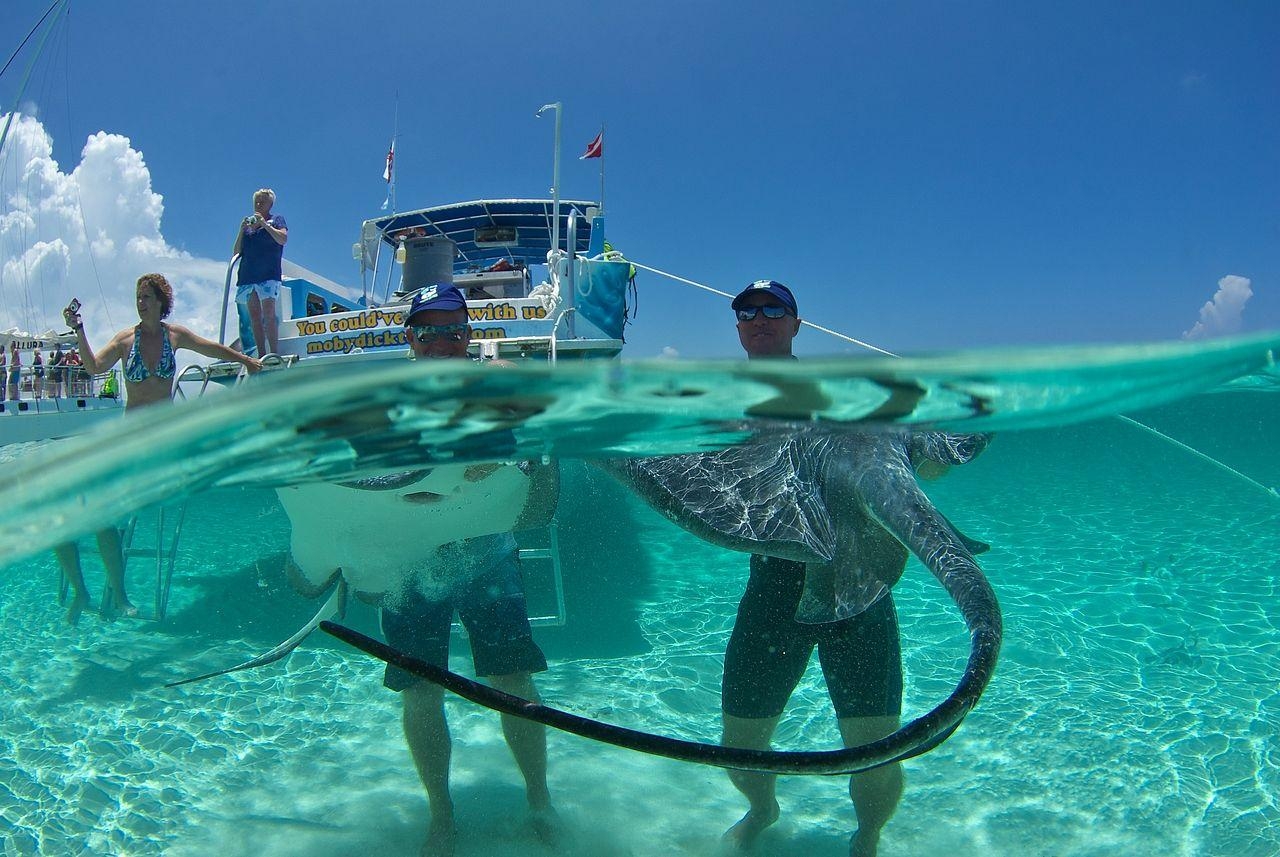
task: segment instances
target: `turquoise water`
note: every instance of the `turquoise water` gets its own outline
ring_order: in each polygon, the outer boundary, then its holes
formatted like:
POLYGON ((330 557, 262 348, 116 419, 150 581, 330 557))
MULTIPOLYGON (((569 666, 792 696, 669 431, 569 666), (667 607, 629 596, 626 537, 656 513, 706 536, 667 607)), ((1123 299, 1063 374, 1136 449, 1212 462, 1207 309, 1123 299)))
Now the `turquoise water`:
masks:
MULTIPOLYGON (((1002 431, 985 455, 925 488, 940 508, 968 532, 994 544, 981 562, 1005 610, 1005 642, 995 681, 956 735, 931 753, 907 763, 907 792, 882 841, 882 855, 1277 854, 1280 831, 1280 498, 1113 418, 1039 428, 1065 419, 1023 404, 1025 427, 1002 431)), ((71 629, 57 604, 53 556, 12 545, 22 527, 35 543, 95 522, 100 511, 83 497, 44 500, 45 528, 32 523, 30 508, 5 517, 10 554, 0 608, 6 655, 0 670, 0 832, 5 854, 287 855, 416 854, 429 813, 400 731, 398 699, 382 687, 379 665, 319 634, 282 663, 169 691, 163 682, 237 662, 288 637, 318 606, 293 594, 279 571, 289 543, 289 523, 269 486, 343 467, 334 437, 288 440, 274 460, 269 445, 336 404, 322 397, 290 424, 229 398, 192 408, 181 440, 155 428, 164 414, 140 416, 154 467, 87 473, 77 441, 43 450, 8 450, 7 474, 43 472, 53 484, 74 485, 73 473, 113 489, 111 510, 148 499, 156 482, 191 488, 167 621, 104 620, 89 612, 71 629), (198 450, 217 448, 243 457, 224 460, 198 450)), ((545 701, 579 713, 681 737, 717 740, 720 661, 746 574, 746 556, 712 548, 673 526, 597 472, 568 459, 559 518, 568 624, 537 629, 552 666, 537 679, 545 701)), ((719 836, 745 809, 722 771, 655 759, 551 733, 548 772, 555 802, 575 840, 558 853, 590 855, 715 855, 719 836)), ((450 700, 460 855, 548 854, 521 825, 524 793, 493 713, 450 700)), ((1131 415, 1268 486, 1280 485, 1280 398, 1266 391, 1185 396, 1131 415)), ((967 656, 968 634, 941 587, 913 560, 896 591, 907 675, 906 717, 921 715, 952 689, 967 656)), ((843 856, 855 821, 842 778, 788 777, 778 786, 783 818, 762 840, 760 854, 843 856)), ((733 433, 722 425, 682 419, 633 397, 625 412, 592 399, 591 431, 569 436, 568 420, 543 424, 538 439, 593 448, 612 435, 639 452, 652 437, 665 448, 733 433)), ((789 749, 834 748, 838 737, 815 662, 792 701, 775 743, 789 749)), ((404 419, 414 431, 467 433, 455 403, 439 399, 404 419)), ((137 559, 128 576, 135 604, 150 604, 153 572, 137 559)), ((722 370, 716 395, 742 409, 743 389, 722 370)), ((101 592, 101 574, 90 539, 82 541, 91 591, 101 592)), ((376 633, 373 609, 356 604, 345 621, 376 633)), ((1114 389, 1147 389, 1141 370, 1128 366, 1114 389)), ((547 600, 546 580, 530 567, 533 612, 547 600)), ((6 497, 38 497, 40 488, 10 481, 6 497)), ((454 670, 471 672, 466 647, 455 641, 454 670)), ((560 405, 575 401, 553 384, 539 392, 560 405)), ((1041 399, 1061 409, 1060 389, 1046 381, 1041 399)), ((355 386, 404 392, 397 380, 355 386)), ((665 387, 679 392, 692 382, 677 373, 665 387)), ((153 510, 141 514, 144 539, 153 510)))

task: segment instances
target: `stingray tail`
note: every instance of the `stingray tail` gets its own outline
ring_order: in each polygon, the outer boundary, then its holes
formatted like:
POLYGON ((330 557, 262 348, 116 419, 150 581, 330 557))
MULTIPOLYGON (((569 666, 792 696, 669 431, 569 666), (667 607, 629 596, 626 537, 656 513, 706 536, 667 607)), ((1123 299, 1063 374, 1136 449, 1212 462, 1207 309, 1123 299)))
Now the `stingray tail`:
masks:
POLYGON ((238 671, 250 669, 272 663, 283 658, 295 649, 325 620, 336 617, 340 618, 345 614, 347 591, 346 580, 339 575, 335 586, 325 603, 310 621, 290 637, 269 651, 250 660, 219 670, 169 683, 164 686, 170 688, 192 683, 238 671))
POLYGON ((320 629, 379 659, 432 682, 464 698, 491 709, 614 746, 676 760, 742 770, 788 774, 838 775, 865 771, 927 752, 952 733, 962 718, 938 718, 935 711, 884 738, 863 746, 827 751, 775 751, 728 747, 667 737, 606 723, 517 697, 400 652, 379 641, 341 625, 325 621, 320 629))

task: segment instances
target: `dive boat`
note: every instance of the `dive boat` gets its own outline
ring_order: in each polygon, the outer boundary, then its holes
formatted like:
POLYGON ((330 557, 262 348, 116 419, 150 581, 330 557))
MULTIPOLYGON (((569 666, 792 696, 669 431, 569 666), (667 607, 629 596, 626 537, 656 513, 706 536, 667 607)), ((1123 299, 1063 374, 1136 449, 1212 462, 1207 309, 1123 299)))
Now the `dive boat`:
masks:
MULTIPOLYGON (((285 365, 316 360, 349 361, 403 357, 408 351, 403 316, 417 290, 431 284, 452 283, 465 294, 472 332, 471 352, 474 357, 547 360, 615 357, 622 351, 628 288, 633 285, 634 268, 604 242, 604 218, 595 202, 579 200, 530 199, 494 199, 463 202, 388 215, 364 221, 353 254, 361 269, 361 289, 343 286, 288 263, 278 303, 280 313, 279 358, 285 365)), ((222 384, 235 379, 240 366, 223 363, 192 370, 222 384)), ((230 299, 234 258, 227 274, 226 301, 230 299)))
POLYGON ((0 344, 6 359, 0 384, 4 387, 0 408, 0 446, 61 438, 83 433, 124 413, 124 404, 115 370, 100 376, 91 376, 77 365, 52 366, 52 354, 60 344, 68 355, 76 345, 76 337, 70 333, 58 334, 50 330, 36 335, 10 329, 0 333, 0 344), (12 348, 16 344, 21 363, 16 374, 12 363, 12 348), (43 356, 43 364, 39 372, 33 361, 38 350, 43 356), (54 381, 61 377, 61 385, 54 381))

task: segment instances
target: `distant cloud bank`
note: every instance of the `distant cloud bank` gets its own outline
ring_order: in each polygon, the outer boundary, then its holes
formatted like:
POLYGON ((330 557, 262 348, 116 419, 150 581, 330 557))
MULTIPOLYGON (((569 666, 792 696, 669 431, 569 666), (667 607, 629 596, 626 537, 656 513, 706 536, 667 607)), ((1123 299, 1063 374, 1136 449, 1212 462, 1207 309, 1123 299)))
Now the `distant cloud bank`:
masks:
MULTIPOLYGON (((33 333, 62 327, 61 308, 74 296, 83 301, 83 314, 92 342, 102 343, 118 329, 137 322, 133 296, 137 277, 152 270, 164 273, 175 287, 176 303, 171 317, 205 335, 217 336, 225 270, 223 262, 195 257, 168 244, 161 232, 163 197, 152 190, 150 173, 141 153, 122 135, 99 132, 88 137, 77 166, 65 173, 53 158, 52 139, 36 117, 20 114, 15 119, 0 158, 0 330, 14 328, 33 333)), ((0 128, 7 117, 0 113, 0 128)))
POLYGON ((1251 279, 1236 275, 1226 275, 1218 281, 1218 290, 1210 301, 1205 303, 1200 310, 1199 321, 1189 330, 1184 332, 1183 338, 1187 340, 1198 340, 1235 333, 1241 330, 1243 312, 1246 304, 1252 296, 1251 279))

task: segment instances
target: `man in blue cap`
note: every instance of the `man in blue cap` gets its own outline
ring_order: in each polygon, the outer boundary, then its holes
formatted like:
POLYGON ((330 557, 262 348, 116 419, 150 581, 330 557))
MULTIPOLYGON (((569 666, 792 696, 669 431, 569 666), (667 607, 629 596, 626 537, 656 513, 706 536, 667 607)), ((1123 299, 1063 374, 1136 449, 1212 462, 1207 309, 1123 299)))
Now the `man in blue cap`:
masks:
MULTIPOLYGON (((436 665, 447 668, 451 621, 455 610, 468 631, 476 673, 504 692, 535 702, 539 699, 531 674, 547 669, 546 659, 532 637, 515 540, 509 532, 448 543, 439 547, 429 562, 479 570, 441 600, 431 602, 413 586, 396 608, 383 608, 382 628, 390 646, 436 665)), ((405 736, 430 803, 431 819, 422 856, 453 855, 456 833, 449 781, 451 743, 443 705, 443 691, 439 686, 388 664, 383 684, 403 694, 405 736)), ((425 287, 415 295, 405 320, 406 332, 414 358, 467 358, 470 335, 465 299, 451 283, 425 287)), ((546 739, 543 725, 503 714, 503 733, 525 780, 531 820, 535 833, 550 845, 557 836, 558 820, 551 804, 546 779, 546 739)), ((467 470, 468 481, 485 479, 503 465, 478 465, 467 470)))
MULTIPOLYGON (((901 710, 902 674, 898 628, 892 599, 888 593, 860 614, 837 622, 809 626, 794 619, 805 577, 805 563, 752 554, 749 580, 726 652, 722 689, 723 745, 765 750, 816 646, 844 746, 858 746, 890 734, 898 727, 901 710)), ((801 326, 796 299, 788 287, 771 279, 751 283, 732 300, 739 338, 749 359, 794 359, 791 345, 801 326)), ((850 854, 859 857, 875 855, 881 829, 894 812, 904 787, 901 766, 895 764, 851 776, 849 788, 859 825, 850 843, 850 854)), ((760 834, 779 818, 775 775, 730 770, 731 782, 749 799, 749 810, 723 837, 728 846, 745 851, 752 847, 760 834)), ((881 579, 896 580, 906 563, 907 551, 885 532, 875 562, 885 569, 881 579)))

